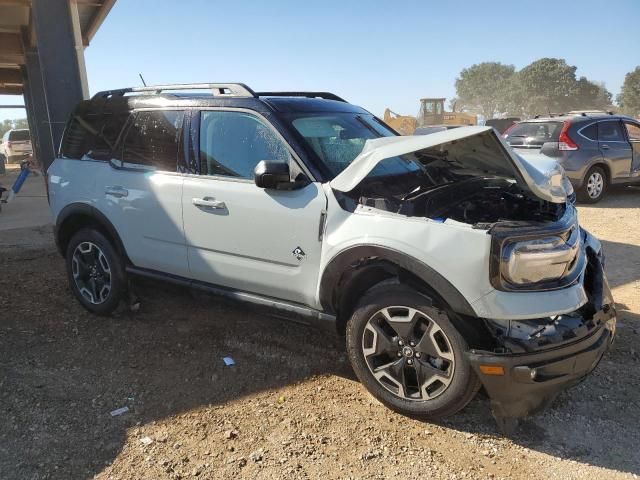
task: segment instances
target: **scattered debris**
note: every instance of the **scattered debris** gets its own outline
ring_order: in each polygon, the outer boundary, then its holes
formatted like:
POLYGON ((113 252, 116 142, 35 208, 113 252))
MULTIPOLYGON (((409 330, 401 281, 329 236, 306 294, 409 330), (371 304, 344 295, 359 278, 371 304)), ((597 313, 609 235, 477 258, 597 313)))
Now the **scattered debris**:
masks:
POLYGON ((140 441, 143 445, 147 446, 152 444, 154 441, 153 439, 148 436, 146 436, 142 438, 141 437, 140 441))
POLYGON ((286 399, 284 395, 280 395, 282 396, 279 396, 277 401, 278 401, 279 404, 285 403, 286 399))
POLYGON ((254 462, 258 462, 262 460, 264 455, 264 453, 262 449, 260 449, 253 452, 249 455, 249 459, 253 461, 254 462))
POLYGON ((125 406, 125 407, 118 408, 110 412, 110 414, 112 417, 119 416, 128 412, 129 412, 129 407, 125 406))
POLYGON ((236 430, 228 430, 224 432, 224 435, 226 439, 232 439, 237 437, 238 433, 238 431, 236 430))
POLYGON ((233 358, 228 356, 226 357, 223 358, 223 359, 225 366, 231 366, 235 365, 235 362, 233 358))

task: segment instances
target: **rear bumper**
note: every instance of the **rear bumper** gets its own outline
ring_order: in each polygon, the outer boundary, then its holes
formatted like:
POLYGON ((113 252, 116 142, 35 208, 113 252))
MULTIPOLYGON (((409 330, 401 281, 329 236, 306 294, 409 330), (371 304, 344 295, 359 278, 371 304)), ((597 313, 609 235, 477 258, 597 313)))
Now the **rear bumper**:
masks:
POLYGON ((499 347, 492 351, 471 350, 466 354, 490 398, 494 416, 504 418, 518 418, 537 412, 547 405, 562 391, 576 384, 592 371, 613 342, 616 326, 616 313, 606 277, 603 270, 601 253, 590 248, 586 251, 588 263, 583 279, 589 302, 574 312, 536 321, 513 322, 509 330, 495 336, 499 347))

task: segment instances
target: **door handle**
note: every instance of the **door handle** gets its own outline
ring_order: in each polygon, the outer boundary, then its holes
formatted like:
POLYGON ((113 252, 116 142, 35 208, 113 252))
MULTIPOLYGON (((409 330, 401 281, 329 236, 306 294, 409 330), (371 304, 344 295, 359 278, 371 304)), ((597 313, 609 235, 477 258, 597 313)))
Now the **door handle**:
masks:
POLYGON ((601 145, 601 149, 606 150, 607 150, 611 147, 607 146, 609 145, 603 144, 601 145))
POLYGON ((225 202, 216 200, 212 197, 205 197, 203 198, 192 198, 192 202, 195 206, 208 208, 213 209, 225 209, 226 207, 225 202))
POLYGON ((113 196, 118 198, 127 197, 129 193, 128 190, 123 187, 119 186, 108 186, 105 190, 105 195, 108 195, 113 196))

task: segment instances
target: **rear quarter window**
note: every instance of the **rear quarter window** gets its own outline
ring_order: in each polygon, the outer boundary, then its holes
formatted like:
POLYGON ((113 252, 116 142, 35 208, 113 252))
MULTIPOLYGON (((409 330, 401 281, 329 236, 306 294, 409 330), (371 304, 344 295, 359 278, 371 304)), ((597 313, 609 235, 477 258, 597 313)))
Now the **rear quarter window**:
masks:
POLYGON ((593 124, 587 126, 580 129, 579 130, 580 135, 581 135, 589 140, 593 141, 597 141, 598 137, 598 132, 597 123, 593 123, 593 124))
POLYGON ((61 146, 61 155, 66 158, 82 159, 85 155, 91 158, 101 160, 109 160, 112 156, 115 143, 127 119, 129 114, 125 112, 116 114, 78 114, 74 113, 67 126, 61 146))

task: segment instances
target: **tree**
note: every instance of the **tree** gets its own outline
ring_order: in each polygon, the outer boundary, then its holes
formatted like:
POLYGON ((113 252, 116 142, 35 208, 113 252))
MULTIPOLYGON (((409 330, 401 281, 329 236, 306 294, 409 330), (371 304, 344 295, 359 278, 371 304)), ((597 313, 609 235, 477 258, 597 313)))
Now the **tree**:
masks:
POLYGON ((617 101, 622 111, 627 114, 632 116, 639 117, 640 115, 640 65, 631 72, 627 73, 620 93, 617 97, 617 101))
POLYGON ((607 90, 603 84, 590 81, 585 77, 583 75, 576 83, 575 93, 572 99, 573 102, 572 109, 593 110, 606 110, 610 109, 612 100, 612 94, 607 90))
POLYGON ((506 111, 508 104, 507 90, 511 79, 515 73, 515 67, 497 62, 483 62, 462 70, 459 78, 456 79, 456 92, 458 99, 457 109, 465 108, 481 113, 486 119, 494 117, 496 113, 500 113, 506 111))
POLYGON ((577 89, 575 72, 577 67, 568 65, 564 59, 543 58, 532 63, 518 72, 518 81, 521 89, 520 100, 523 111, 528 115, 545 114, 552 112, 563 112, 573 109, 572 97, 577 89))

